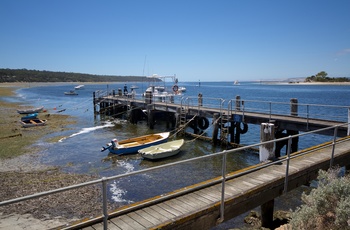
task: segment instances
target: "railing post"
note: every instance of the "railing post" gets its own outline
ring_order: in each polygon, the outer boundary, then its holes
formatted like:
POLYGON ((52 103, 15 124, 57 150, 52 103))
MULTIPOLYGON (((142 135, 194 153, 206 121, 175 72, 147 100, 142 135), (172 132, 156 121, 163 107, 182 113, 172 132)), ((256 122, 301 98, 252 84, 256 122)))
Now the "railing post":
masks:
POLYGON ((309 131, 309 105, 307 105, 307 131, 309 131))
POLYGON ((219 221, 220 223, 224 221, 225 201, 225 190, 226 172, 226 166, 227 154, 226 150, 224 150, 222 166, 222 187, 221 196, 220 213, 220 217, 219 221))
POLYGON ((103 220, 104 230, 107 230, 108 228, 108 219, 107 202, 107 180, 104 176, 102 179, 103 199, 103 216, 104 216, 103 220))
POLYGON ((271 121, 272 107, 272 103, 270 100, 269 105, 269 120, 271 121))
POLYGON ((285 194, 287 193, 288 185, 289 168, 290 157, 291 147, 292 140, 292 136, 289 136, 287 150, 287 158, 286 173, 285 178, 284 189, 283 193, 285 194))
POLYGON ((330 168, 333 166, 334 156, 336 141, 337 134, 338 128, 338 127, 337 125, 334 129, 334 134, 332 146, 332 153, 330 163, 330 168))
POLYGON ((348 108, 348 126, 347 135, 350 135, 350 108, 348 108))

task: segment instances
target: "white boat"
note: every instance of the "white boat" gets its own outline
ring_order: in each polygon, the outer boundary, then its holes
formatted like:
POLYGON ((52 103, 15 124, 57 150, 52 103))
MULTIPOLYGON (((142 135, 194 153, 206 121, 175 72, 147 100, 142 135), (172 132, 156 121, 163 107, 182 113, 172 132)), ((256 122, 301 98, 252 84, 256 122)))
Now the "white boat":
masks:
POLYGON ((74 87, 76 91, 77 90, 85 88, 84 87, 84 85, 79 85, 74 87))
POLYGON ((168 157, 173 156, 179 153, 184 143, 184 139, 180 139, 178 140, 172 141, 161 144, 155 145, 145 148, 138 150, 142 157, 153 160, 158 159, 160 159, 168 157))
POLYGON ((235 82, 234 80, 234 85, 240 85, 240 83, 236 80, 235 82))

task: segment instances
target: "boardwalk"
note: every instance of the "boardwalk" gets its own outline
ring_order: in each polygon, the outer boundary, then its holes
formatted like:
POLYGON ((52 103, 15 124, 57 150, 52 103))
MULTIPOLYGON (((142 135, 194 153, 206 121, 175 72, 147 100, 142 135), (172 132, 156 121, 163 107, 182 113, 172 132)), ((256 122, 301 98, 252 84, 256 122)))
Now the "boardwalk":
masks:
MULTIPOLYGON (((238 109, 231 107, 225 107, 225 108, 218 106, 214 107, 185 104, 180 104, 164 102, 152 102, 152 104, 147 104, 144 100, 140 100, 122 97, 107 96, 96 99, 95 103, 103 102, 112 104, 110 105, 126 105, 132 107, 162 111, 166 111, 176 113, 179 108, 185 108, 187 114, 192 115, 200 114, 201 116, 212 117, 216 114, 226 114, 231 118, 227 121, 232 121, 234 115, 238 115, 243 117, 243 121, 248 124, 255 124, 259 125, 263 123, 271 122, 278 126, 280 130, 291 130, 301 132, 306 132, 316 130, 341 124, 345 122, 315 118, 311 118, 307 116, 294 116, 290 115, 259 112, 250 112, 246 111, 242 108, 238 109)), ((346 136, 347 134, 348 127, 342 126, 344 127, 339 127, 337 136, 342 137, 346 136)), ((333 135, 333 131, 330 129, 318 134, 329 135, 333 135)))
MULTIPOLYGON (((108 223, 108 229, 208 229, 217 225, 220 217, 220 201, 222 197, 222 186, 220 177, 209 181, 205 182, 177 191, 180 195, 171 199, 166 197, 156 198, 124 207, 111 214, 108 223)), ((280 161, 267 164, 260 164, 247 169, 232 173, 227 175, 224 187, 225 195, 225 201, 223 217, 226 221, 258 206, 265 204, 282 194, 285 189, 285 177, 287 169, 287 161, 280 161)), ((287 192, 309 182, 311 180, 316 178, 319 169, 328 169, 330 165, 330 161, 332 154, 332 142, 293 154, 289 162, 289 175, 287 183, 287 192)), ((348 166, 350 161, 350 140, 348 137, 337 141, 334 153, 333 165, 348 166)), ((83 228, 84 229, 103 229, 102 217, 90 221, 67 227, 67 229, 83 228)))

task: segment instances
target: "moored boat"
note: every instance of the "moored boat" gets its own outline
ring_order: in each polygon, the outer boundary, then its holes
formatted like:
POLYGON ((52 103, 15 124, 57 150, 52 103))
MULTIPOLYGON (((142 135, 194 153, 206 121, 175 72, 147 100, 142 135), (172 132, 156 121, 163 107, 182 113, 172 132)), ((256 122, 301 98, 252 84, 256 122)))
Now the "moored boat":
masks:
POLYGON ((29 119, 25 120, 21 120, 20 122, 24 128, 31 127, 40 126, 44 126, 46 124, 46 120, 36 119, 29 119))
POLYGON ((138 150, 144 148, 154 145, 155 145, 167 142, 168 138, 170 134, 169 132, 162 132, 164 133, 159 133, 147 135, 142 136, 119 141, 119 143, 117 139, 113 139, 106 147, 102 147, 101 151, 109 150, 109 152, 115 154, 120 155, 124 154, 137 153, 138 150))
POLYGON ((179 153, 184 143, 184 139, 180 139, 178 140, 172 141, 156 145, 153 145, 149 147, 138 150, 142 157, 153 160, 158 159, 160 159, 168 157, 173 156, 179 153))
POLYGON ((77 93, 73 90, 72 90, 68 92, 64 92, 65 95, 78 95, 78 93, 77 93))
POLYGON ((41 106, 41 107, 30 109, 21 109, 23 110, 18 109, 17 112, 20 114, 29 114, 38 113, 43 111, 44 106, 41 106))
POLYGON ((38 116, 38 113, 31 113, 33 114, 29 114, 25 116, 21 117, 21 120, 25 120, 34 119, 38 116))

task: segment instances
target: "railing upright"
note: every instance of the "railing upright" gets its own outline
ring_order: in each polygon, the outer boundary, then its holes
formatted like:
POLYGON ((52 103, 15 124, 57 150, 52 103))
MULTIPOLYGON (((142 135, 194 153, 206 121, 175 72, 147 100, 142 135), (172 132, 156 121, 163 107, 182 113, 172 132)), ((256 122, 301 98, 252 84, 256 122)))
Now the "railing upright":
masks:
POLYGON ((334 156, 336 142, 338 127, 337 125, 334 129, 334 135, 332 145, 332 153, 330 163, 330 168, 333 166, 334 156))
POLYGON ((286 173, 285 178, 284 189, 283 193, 286 194, 288 190, 288 184, 289 168, 290 156, 291 150, 292 136, 290 135, 288 140, 287 153, 287 158, 286 173))
POLYGON ((102 178, 103 200, 103 220, 104 230, 107 230, 108 228, 108 216, 107 199, 107 185, 108 179, 104 177, 102 178))
POLYGON ((227 153, 225 149, 223 152, 222 173, 222 187, 221 196, 220 213, 220 217, 219 222, 223 222, 224 220, 224 212, 225 206, 224 208, 225 202, 225 191, 226 173, 226 169, 227 153))

